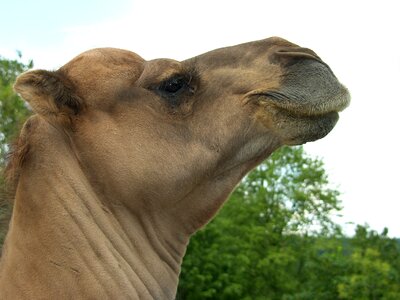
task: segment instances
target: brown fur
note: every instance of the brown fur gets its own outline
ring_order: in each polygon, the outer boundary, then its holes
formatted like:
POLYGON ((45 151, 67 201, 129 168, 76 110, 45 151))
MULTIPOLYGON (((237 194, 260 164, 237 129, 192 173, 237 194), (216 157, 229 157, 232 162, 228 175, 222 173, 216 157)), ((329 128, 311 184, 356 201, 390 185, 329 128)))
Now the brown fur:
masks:
POLYGON ((55 72, 40 70, 24 73, 17 80, 15 88, 37 113, 25 123, 8 165, 8 178, 16 184, 15 205, 0 265, 0 299, 174 299, 181 263, 190 236, 213 217, 242 177, 281 145, 300 144, 322 138, 334 127, 339 113, 349 102, 348 92, 337 80, 327 65, 312 51, 279 38, 263 40, 216 50, 182 62, 166 59, 147 61, 129 51, 108 48, 90 50, 80 55, 55 72))
POLYGON ((27 137, 34 123, 33 119, 29 119, 25 124, 18 138, 11 145, 11 149, 7 156, 7 164, 5 170, 5 177, 7 186, 10 190, 15 192, 16 186, 18 182, 20 171, 29 153, 30 145, 27 137))

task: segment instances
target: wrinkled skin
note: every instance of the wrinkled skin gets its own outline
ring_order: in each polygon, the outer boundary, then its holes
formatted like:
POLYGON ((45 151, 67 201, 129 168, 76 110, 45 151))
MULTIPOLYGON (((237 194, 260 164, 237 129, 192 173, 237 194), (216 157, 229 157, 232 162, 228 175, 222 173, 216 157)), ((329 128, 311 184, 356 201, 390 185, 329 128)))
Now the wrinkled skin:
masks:
POLYGON ((280 146, 301 144, 324 137, 334 126, 338 119, 338 113, 348 105, 349 95, 326 64, 312 51, 279 38, 263 40, 216 50, 181 62, 165 59, 146 61, 132 52, 110 48, 90 50, 80 55, 55 72, 40 70, 24 73, 17 80, 15 88, 36 113, 25 125, 20 136, 19 145, 9 166, 9 172, 17 184, 14 210, 0 265, 0 299, 174 299, 182 258, 191 235, 211 219, 243 176, 280 146))

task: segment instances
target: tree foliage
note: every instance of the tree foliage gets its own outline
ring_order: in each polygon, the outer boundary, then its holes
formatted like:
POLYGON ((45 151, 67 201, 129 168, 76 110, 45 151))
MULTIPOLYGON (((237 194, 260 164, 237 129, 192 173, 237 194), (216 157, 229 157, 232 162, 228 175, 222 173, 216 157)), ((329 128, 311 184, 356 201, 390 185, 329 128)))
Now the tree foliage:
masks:
POLYGON ((387 237, 388 230, 386 228, 381 234, 362 226, 358 226, 356 230, 356 236, 350 241, 352 251, 348 259, 348 263, 349 272, 343 276, 342 280, 338 286, 339 295, 341 299, 363 300, 364 299, 384 299, 391 300, 400 299, 400 251, 398 241, 387 237))
POLYGON ((27 64, 22 63, 20 60, 10 60, 0 57, 0 163, 4 164, 5 155, 8 149, 8 144, 16 132, 20 123, 28 116, 29 112, 24 102, 13 90, 13 84, 17 76, 21 73, 33 67, 33 63, 32 61, 27 64))
POLYGON ((399 262, 400 250, 396 241, 387 237, 387 231, 379 235, 359 225, 355 238, 349 239, 343 236, 339 226, 331 221, 331 214, 341 209, 338 191, 330 186, 322 161, 318 159, 311 158, 305 154, 302 147, 284 148, 274 154, 244 179, 215 219, 192 238, 184 259, 178 292, 178 299, 286 299, 396 299, 400 299, 399 262))
MULTIPOLYGON (((20 60, 11 60, 0 57, 0 173, 2 175, 5 163, 7 151, 9 150, 9 145, 16 133, 18 132, 19 126, 26 118, 29 114, 29 111, 24 102, 13 90, 13 84, 17 76, 21 73, 33 67, 32 61, 26 64, 21 61, 21 54, 19 53, 20 60)), ((11 209, 10 204, 7 200, 5 194, 4 180, 3 176, 0 176, 0 245, 2 244, 8 221, 8 216, 11 209)))
POLYGON ((277 152, 247 176, 232 195, 228 202, 215 219, 207 227, 192 238, 184 261, 180 286, 180 296, 189 299, 265 299, 266 294, 272 299, 282 299, 283 296, 288 297, 300 289, 297 279, 304 267, 297 250, 308 243, 307 237, 317 232, 337 234, 340 230, 329 218, 330 213, 340 208, 337 191, 330 188, 321 160, 309 158, 304 152, 302 147, 290 148, 286 147, 277 152))

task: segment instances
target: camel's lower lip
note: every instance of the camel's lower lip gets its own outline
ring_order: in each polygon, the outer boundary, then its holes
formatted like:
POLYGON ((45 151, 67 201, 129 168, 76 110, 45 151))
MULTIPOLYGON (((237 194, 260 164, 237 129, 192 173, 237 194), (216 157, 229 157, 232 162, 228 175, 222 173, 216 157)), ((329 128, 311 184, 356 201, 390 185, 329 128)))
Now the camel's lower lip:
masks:
POLYGON ((268 117, 267 120, 271 119, 276 120, 274 129, 282 139, 283 144, 290 145, 297 145, 302 144, 320 139, 326 136, 335 126, 339 118, 339 113, 335 111, 320 113, 309 114, 302 111, 299 112, 295 110, 283 108, 272 103, 264 102, 265 106, 264 108, 265 112, 268 117))
POLYGON ((339 113, 334 111, 321 115, 317 115, 309 117, 315 119, 315 125, 314 125, 316 129, 315 132, 315 139, 319 139, 325 137, 334 127, 338 121, 339 119, 339 113))
POLYGON ((293 116, 292 120, 290 125, 287 124, 287 128, 288 126, 292 132, 292 139, 290 143, 287 143, 293 145, 298 144, 302 144, 307 142, 311 142, 322 138, 326 136, 335 126, 339 119, 339 112, 330 112, 320 115, 302 116, 304 115, 293 116))

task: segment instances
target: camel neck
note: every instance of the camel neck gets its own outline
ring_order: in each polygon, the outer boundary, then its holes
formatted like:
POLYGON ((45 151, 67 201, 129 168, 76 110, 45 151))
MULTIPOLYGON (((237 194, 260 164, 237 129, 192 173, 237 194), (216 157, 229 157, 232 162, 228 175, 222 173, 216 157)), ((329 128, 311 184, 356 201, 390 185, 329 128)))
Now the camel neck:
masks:
POLYGON ((1 285, 8 285, 0 288, 4 293, 11 288, 19 294, 21 299, 48 296, 55 298, 85 298, 174 299, 178 282, 180 266, 188 240, 187 236, 177 234, 177 230, 162 216, 143 211, 139 212, 132 211, 123 205, 111 204, 105 199, 100 199, 78 168, 61 162, 59 167, 43 173, 36 163, 26 166, 19 179, 12 221, 3 251, 4 261, 0 267, 1 285), (19 268, 19 277, 5 279, 8 274, 17 274, 8 270, 19 268), (29 291, 24 289, 24 281, 33 282, 29 291))

